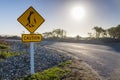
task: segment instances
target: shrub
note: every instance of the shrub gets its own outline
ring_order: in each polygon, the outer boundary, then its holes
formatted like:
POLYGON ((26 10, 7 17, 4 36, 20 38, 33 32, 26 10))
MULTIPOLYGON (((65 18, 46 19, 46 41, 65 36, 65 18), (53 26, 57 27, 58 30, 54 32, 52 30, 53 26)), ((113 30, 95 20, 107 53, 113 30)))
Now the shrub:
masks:
POLYGON ((73 61, 69 60, 65 62, 61 62, 61 63, 57 65, 60 67, 65 67, 63 66, 68 65, 72 63, 72 62, 73 61))
POLYGON ((0 44, 0 49, 8 49, 9 47, 9 46, 2 44, 0 44))
POLYGON ((8 58, 12 56, 16 56, 21 54, 15 52, 11 53, 6 51, 3 52, 1 52, 0 55, 0 60, 2 60, 8 58))

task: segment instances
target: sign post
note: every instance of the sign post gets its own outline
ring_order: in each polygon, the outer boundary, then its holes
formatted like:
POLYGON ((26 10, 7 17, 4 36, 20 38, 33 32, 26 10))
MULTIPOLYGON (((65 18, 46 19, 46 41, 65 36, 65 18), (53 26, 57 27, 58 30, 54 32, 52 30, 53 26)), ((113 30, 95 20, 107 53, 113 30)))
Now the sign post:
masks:
POLYGON ((30 62, 31 70, 31 74, 34 74, 35 73, 34 68, 34 42, 31 42, 30 45, 30 62))
MULTIPOLYGON (((30 72, 32 76, 35 72, 34 69, 34 42, 30 42, 30 72)), ((32 34, 31 32, 30 34, 32 34)))
POLYGON ((31 75, 35 73, 34 68, 34 42, 39 42, 43 39, 42 38, 41 34, 34 34, 34 33, 41 24, 45 21, 43 17, 31 6, 32 7, 30 7, 17 19, 19 23, 20 22, 30 33, 31 34, 22 34, 22 41, 25 42, 30 42, 30 71, 31 75))

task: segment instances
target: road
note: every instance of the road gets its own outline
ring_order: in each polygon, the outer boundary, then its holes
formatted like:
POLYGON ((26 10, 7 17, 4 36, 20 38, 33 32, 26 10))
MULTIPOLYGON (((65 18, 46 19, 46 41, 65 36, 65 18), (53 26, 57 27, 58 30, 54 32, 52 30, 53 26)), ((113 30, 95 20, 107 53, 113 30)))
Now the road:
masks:
POLYGON ((46 47, 61 51, 65 52, 67 54, 72 56, 76 58, 84 61, 89 64, 92 68, 98 72, 100 76, 101 76, 106 80, 120 80, 120 52, 119 45, 117 44, 111 45, 113 46, 103 45, 87 44, 79 43, 75 43, 59 42, 47 42, 47 44, 43 45, 46 47))

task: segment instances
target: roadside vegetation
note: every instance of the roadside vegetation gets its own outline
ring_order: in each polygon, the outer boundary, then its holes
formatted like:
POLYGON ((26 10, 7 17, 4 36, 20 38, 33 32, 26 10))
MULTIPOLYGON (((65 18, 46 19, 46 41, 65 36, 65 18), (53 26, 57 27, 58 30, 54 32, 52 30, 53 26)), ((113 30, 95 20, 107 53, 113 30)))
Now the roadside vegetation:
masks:
POLYGON ((20 37, 16 35, 10 36, 6 35, 4 36, 0 35, 0 39, 11 39, 20 40, 21 38, 20 37))
POLYGON ((10 47, 4 44, 0 44, 0 49, 8 49, 10 47))
POLYGON ((119 39, 120 41, 120 25, 117 25, 117 26, 106 29, 101 28, 103 27, 99 27, 97 26, 93 27, 94 33, 88 33, 89 37, 92 38, 106 38, 119 39))
POLYGON ((62 39, 66 38, 66 31, 62 29, 54 29, 53 31, 49 32, 47 32, 43 33, 43 37, 46 38, 53 39, 51 38, 58 39, 62 39))
POLYGON ((10 57, 20 55, 19 53, 14 52, 10 53, 12 52, 3 51, 5 52, 1 52, 0 55, 0 61, 1 61, 10 57))
POLYGON ((85 65, 82 61, 72 60, 67 60, 69 61, 63 62, 52 68, 50 68, 41 72, 38 72, 31 76, 27 76, 27 77, 20 79, 23 80, 101 80, 101 79, 96 73, 92 72, 90 68, 85 65))
POLYGON ((10 47, 7 43, 0 41, 0 61, 1 61, 8 58, 12 56, 14 56, 21 55, 19 53, 15 52, 9 52, 10 47))
POLYGON ((63 62, 59 64, 58 66, 52 68, 50 68, 41 72, 39 72, 31 76, 29 76, 22 79, 22 80, 60 80, 66 76, 68 76, 68 75, 72 74, 72 71, 70 69, 65 67, 66 65, 72 64, 72 62, 70 61, 63 62), (63 68, 64 67, 64 68, 63 68))
POLYGON ((85 42, 86 43, 87 42, 88 44, 88 41, 93 43, 98 41, 105 42, 109 42, 107 43, 114 42, 120 42, 120 25, 116 25, 118 26, 107 28, 109 29, 105 29, 101 27, 97 26, 95 26, 92 28, 93 32, 89 32, 88 35, 88 37, 81 37, 78 33, 78 35, 75 36, 77 37, 67 37, 66 33, 67 35, 67 32, 65 30, 61 29, 54 29, 54 30, 50 32, 46 32, 42 34, 44 39, 47 40, 55 41, 59 41, 74 42, 85 42))

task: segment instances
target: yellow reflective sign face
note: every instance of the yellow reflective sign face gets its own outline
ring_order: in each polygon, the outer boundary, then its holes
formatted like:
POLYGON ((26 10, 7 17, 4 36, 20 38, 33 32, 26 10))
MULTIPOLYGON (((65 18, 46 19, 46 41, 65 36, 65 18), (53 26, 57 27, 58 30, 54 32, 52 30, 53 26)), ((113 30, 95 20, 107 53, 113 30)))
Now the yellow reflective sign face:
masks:
POLYGON ((29 32, 34 33, 41 24, 45 21, 43 17, 32 7, 29 8, 17 19, 29 32))
POLYGON ((22 42, 38 42, 42 41, 42 35, 40 34, 22 34, 22 42))

